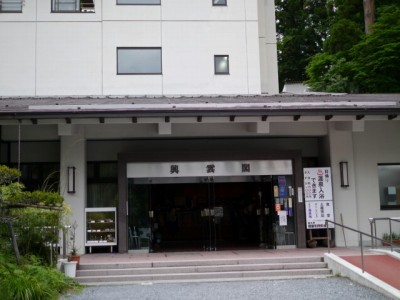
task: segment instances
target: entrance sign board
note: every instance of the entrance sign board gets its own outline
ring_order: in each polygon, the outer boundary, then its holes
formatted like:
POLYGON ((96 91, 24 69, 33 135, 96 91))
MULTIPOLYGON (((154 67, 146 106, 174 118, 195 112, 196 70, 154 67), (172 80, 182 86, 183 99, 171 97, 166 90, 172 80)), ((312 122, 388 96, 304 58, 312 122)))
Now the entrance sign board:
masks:
POLYGON ((203 177, 226 176, 246 176, 269 175, 292 175, 292 160, 250 160, 248 161, 219 161, 183 162, 171 162, 127 163, 127 178, 151 178, 174 177, 203 177))
MULTIPOLYGON (((333 200, 331 173, 331 168, 304 168, 303 172, 304 174, 304 183, 305 205, 306 213, 307 229, 317 229, 326 228, 325 224, 325 220, 334 221, 333 200)), ((333 229, 334 225, 330 223, 328 227, 333 229)))

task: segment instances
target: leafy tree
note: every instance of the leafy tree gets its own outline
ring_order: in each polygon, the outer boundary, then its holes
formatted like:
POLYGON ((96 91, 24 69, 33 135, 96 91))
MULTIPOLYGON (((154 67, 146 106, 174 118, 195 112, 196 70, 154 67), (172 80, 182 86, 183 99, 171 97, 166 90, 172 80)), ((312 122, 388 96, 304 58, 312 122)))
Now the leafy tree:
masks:
POLYGON ((278 61, 280 88, 282 88, 285 82, 296 81, 304 81, 307 77, 305 70, 309 60, 312 56, 321 51, 323 43, 327 36, 327 29, 330 23, 330 15, 333 10, 329 0, 278 0, 276 4, 277 30, 278 40, 278 61))
POLYGON ((30 192, 24 190, 23 184, 16 181, 20 174, 18 170, 4 166, 0 166, 0 252, 6 252, 11 250, 9 241, 11 236, 15 236, 9 230, 16 231, 18 238, 17 248, 14 240, 12 245, 18 259, 20 251, 23 255, 33 254, 39 256, 49 263, 55 260, 56 253, 48 246, 58 241, 58 231, 62 225, 62 219, 66 211, 67 211, 63 204, 64 199, 59 194, 55 192, 36 191, 30 192))
POLYGON ((376 23, 372 26, 373 32, 366 35, 361 32, 361 25, 346 18, 338 19, 331 28, 331 34, 324 44, 324 52, 313 57, 307 67, 307 73, 310 78, 307 83, 314 91, 343 92, 380 93, 400 91, 400 57, 400 4, 385 5, 379 4, 376 23))
POLYGON ((371 34, 366 35, 364 39, 350 50, 350 53, 355 71, 354 79, 360 92, 378 93, 393 92, 400 92, 400 5, 383 6, 378 13, 378 20, 372 27, 373 30, 371 34))

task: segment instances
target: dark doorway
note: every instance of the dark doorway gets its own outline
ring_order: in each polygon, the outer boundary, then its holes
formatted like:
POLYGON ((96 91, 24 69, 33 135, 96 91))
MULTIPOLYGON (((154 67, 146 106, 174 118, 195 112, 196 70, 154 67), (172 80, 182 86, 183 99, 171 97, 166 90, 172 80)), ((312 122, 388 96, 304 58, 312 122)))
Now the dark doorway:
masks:
POLYGON ((276 220, 272 187, 272 176, 249 176, 247 177, 219 177, 195 178, 166 183, 161 181, 154 180, 129 180, 129 217, 130 249, 144 249, 149 248, 150 251, 177 251, 237 249, 244 248, 273 247, 275 243, 273 231, 273 225, 276 220))

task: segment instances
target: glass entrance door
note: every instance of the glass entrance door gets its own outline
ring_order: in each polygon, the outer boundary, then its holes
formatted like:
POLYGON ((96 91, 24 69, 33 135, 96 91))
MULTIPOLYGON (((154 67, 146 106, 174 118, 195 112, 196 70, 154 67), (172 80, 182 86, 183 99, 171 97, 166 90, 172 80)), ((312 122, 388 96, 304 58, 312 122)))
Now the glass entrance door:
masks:
POLYGON ((223 207, 216 207, 215 198, 215 186, 213 177, 207 177, 203 178, 204 186, 207 192, 207 198, 205 203, 205 207, 201 210, 201 216, 203 220, 204 227, 203 250, 210 251, 217 251, 217 223, 220 223, 220 220, 223 216, 223 207))
POLYGON ((293 180, 292 176, 285 176, 273 176, 272 180, 273 184, 274 213, 273 229, 275 234, 275 243, 276 247, 283 247, 287 246, 292 247, 296 246, 295 214, 295 201, 293 184, 293 180))
POLYGON ((149 182, 135 183, 133 179, 129 179, 128 182, 128 250, 145 251, 151 251, 152 232, 151 231, 151 192, 152 187, 149 182))
POLYGON ((140 251, 182 251, 199 250, 212 251, 224 249, 265 247, 272 248, 279 246, 295 245, 294 207, 292 183, 292 176, 271 176, 217 177, 190 177, 177 179, 155 178, 137 178, 128 180, 128 232, 129 250, 140 251))

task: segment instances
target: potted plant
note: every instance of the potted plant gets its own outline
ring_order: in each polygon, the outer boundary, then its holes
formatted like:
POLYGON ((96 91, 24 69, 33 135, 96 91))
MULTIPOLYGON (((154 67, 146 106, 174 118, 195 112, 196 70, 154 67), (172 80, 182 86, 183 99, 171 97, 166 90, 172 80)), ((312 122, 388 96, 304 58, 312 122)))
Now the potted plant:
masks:
POLYGON ((393 244, 400 245, 400 233, 398 234, 394 232, 390 233, 392 234, 388 233, 384 233, 382 239, 388 242, 383 242, 383 246, 389 246, 390 240, 392 243, 393 244))
POLYGON ((76 245, 76 230, 78 226, 77 222, 75 221, 71 226, 70 230, 70 234, 71 248, 70 253, 68 257, 68 261, 76 261, 77 263, 77 268, 79 268, 80 258, 79 254, 78 253, 78 249, 76 245))

